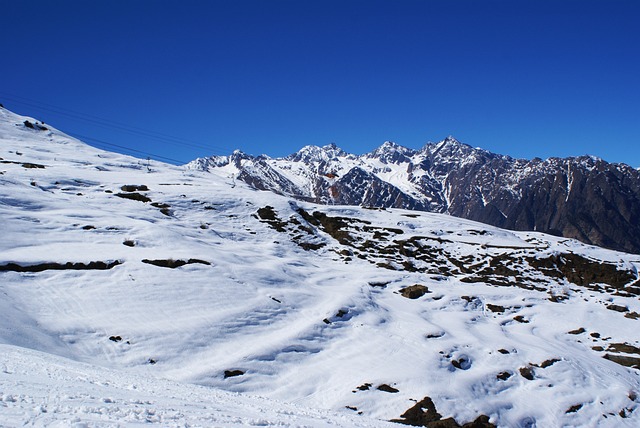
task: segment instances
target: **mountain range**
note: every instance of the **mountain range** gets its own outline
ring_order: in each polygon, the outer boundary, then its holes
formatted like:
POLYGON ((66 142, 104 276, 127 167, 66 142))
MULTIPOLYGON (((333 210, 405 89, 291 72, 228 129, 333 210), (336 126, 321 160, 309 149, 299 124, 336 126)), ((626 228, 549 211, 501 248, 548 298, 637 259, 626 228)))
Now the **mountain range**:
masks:
MULTIPOLYGON (((177 427, 191 426, 392 427, 400 424, 431 427, 637 427, 640 423, 640 301, 639 256, 535 231, 512 231, 445 214, 404 208, 385 208, 377 197, 391 198, 395 188, 397 204, 413 191, 399 167, 418 154, 389 144, 367 158, 345 154, 335 147, 306 149, 294 160, 253 159, 238 153, 209 165, 175 166, 96 149, 42 122, 0 108, 0 215, 3 233, 0 242, 0 426, 177 427), (340 205, 340 186, 321 204, 299 194, 309 183, 324 189, 351 175, 347 189, 366 188, 367 161, 388 179, 369 191, 364 206, 340 205), (286 172, 261 178, 264 183, 287 177, 287 196, 259 190, 238 176, 260 161, 286 172), (315 181, 307 166, 315 162, 323 178, 315 181)), ((450 140, 432 147, 431 156, 442 156, 453 148, 490 156, 450 140)), ((426 206, 451 206, 452 188, 439 199, 413 198, 426 206)), ((252 176, 277 170, 255 168, 252 176)))
POLYGON ((461 143, 451 136, 438 143, 429 143, 419 150, 413 150, 388 141, 370 153, 359 156, 347 153, 333 144, 322 147, 306 146, 298 152, 283 158, 271 158, 264 155, 255 157, 236 151, 231 155, 197 159, 187 165, 191 169, 208 171, 219 169, 256 188, 315 203, 408 209, 448 214, 512 230, 536 231, 577 239, 586 243, 633 253, 640 253, 640 171, 624 164, 613 164, 592 156, 524 160, 496 154, 461 143))

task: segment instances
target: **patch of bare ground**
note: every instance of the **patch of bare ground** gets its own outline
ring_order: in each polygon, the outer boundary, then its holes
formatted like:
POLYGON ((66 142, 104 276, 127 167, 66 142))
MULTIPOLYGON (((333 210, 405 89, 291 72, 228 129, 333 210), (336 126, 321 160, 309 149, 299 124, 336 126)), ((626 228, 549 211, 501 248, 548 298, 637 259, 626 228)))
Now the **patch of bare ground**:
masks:
POLYGON ((414 426, 419 426, 431 428, 495 428, 495 425, 490 422, 490 418, 485 415, 481 415, 471 422, 460 424, 451 417, 443 419, 441 414, 437 412, 435 405, 430 397, 427 396, 403 413, 399 419, 392 419, 391 422, 414 426))

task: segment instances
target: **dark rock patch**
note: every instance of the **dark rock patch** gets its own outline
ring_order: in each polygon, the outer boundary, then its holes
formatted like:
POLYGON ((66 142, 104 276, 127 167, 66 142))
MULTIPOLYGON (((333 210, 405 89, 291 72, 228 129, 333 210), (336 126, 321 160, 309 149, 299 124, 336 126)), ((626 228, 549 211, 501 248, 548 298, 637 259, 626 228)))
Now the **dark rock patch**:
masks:
POLYGON ((13 161, 4 160, 0 160, 0 163, 5 164, 16 164, 20 165, 24 168, 29 169, 45 169, 45 165, 38 164, 25 162, 26 163, 13 161))
POLYGON ((111 336, 110 335, 109 340, 117 343, 118 342, 122 341, 122 337, 118 335, 119 336, 111 336))
POLYGON ((634 346, 626 343, 611 343, 608 347, 607 351, 619 353, 623 353, 640 355, 640 348, 634 346))
POLYGON ((438 332, 436 333, 431 333, 426 335, 425 337, 428 339, 439 338, 444 336, 445 334, 445 332, 438 332))
POLYGON ((569 331, 568 334, 577 335, 581 334, 586 332, 586 330, 582 327, 579 328, 574 330, 569 331))
POLYGON ((507 371, 503 372, 502 372, 497 375, 496 376, 497 379, 503 381, 505 381, 509 379, 513 374, 507 371))
POLYGON ((135 192, 131 193, 116 193, 115 196, 126 199, 138 201, 146 203, 152 201, 150 198, 142 194, 135 192))
POLYGON ((581 409, 583 406, 583 404, 577 404, 572 406, 568 409, 567 409, 565 413, 567 414, 572 413, 574 413, 581 409))
POLYGON ((452 366, 456 368, 457 369, 463 370, 467 370, 471 368, 472 362, 471 364, 471 360, 468 356, 464 355, 463 355, 459 357, 458 358, 451 361, 452 366))
POLYGON ((534 380, 535 376, 535 374, 533 368, 529 366, 530 367, 521 367, 519 370, 520 375, 526 379, 529 380, 534 380))
POLYGON ((357 387, 358 390, 363 391, 369 390, 372 386, 372 384, 370 383, 366 383, 357 387))
POLYGON ((610 310, 618 312, 627 312, 629 311, 628 307, 614 304, 611 304, 605 307, 609 310, 610 310))
POLYGON ((430 397, 425 397, 410 408, 401 415, 401 419, 392 419, 391 422, 414 426, 419 426, 431 428, 495 428, 495 425, 489 422, 489 417, 485 415, 480 415, 472 422, 466 423, 462 425, 458 424, 453 418, 442 419, 442 415, 438 413, 434 404, 430 397))
POLYGON ((504 313, 505 311, 505 307, 500 305, 488 304, 486 304, 486 308, 492 312, 499 313, 504 313))
POLYGON ((21 166, 26 169, 45 169, 45 166, 40 164, 30 163, 22 163, 21 166))
POLYGON ((375 288, 381 288, 383 289, 387 287, 387 286, 390 282, 388 281, 386 282, 369 282, 368 285, 375 288))
POLYGON ((136 245, 135 241, 131 240, 125 240, 124 242, 123 240, 123 245, 130 247, 134 247, 136 245))
POLYGON ((502 354, 510 354, 510 351, 509 351, 505 349, 499 349, 498 352, 502 354))
POLYGON ((224 372, 224 376, 225 380, 227 378, 240 376, 245 374, 245 372, 241 370, 225 370, 224 372))
POLYGON ((161 259, 157 259, 153 260, 145 259, 142 260, 143 263, 149 264, 160 267, 173 268, 177 268, 189 264, 198 264, 211 265, 211 263, 207 261, 192 258, 187 260, 161 259))
POLYGON ((624 286, 637 279, 637 275, 630 270, 618 270, 617 266, 613 264, 592 260, 576 254, 570 253, 564 253, 542 258, 528 257, 527 261, 530 265, 540 270, 550 277, 565 278, 576 285, 585 286, 596 284, 606 284, 618 289, 624 288, 624 286))
POLYGON ((420 284, 417 284, 400 289, 399 291, 402 296, 411 299, 417 299, 428 293, 430 293, 429 288, 425 286, 420 284))
POLYGON ((88 263, 83 263, 75 262, 77 263, 68 262, 64 264, 56 263, 44 263, 40 264, 23 266, 15 263, 9 263, 4 265, 0 265, 0 271, 27 272, 40 272, 48 270, 107 270, 123 263, 120 261, 108 262, 98 261, 93 261, 88 263))
POLYGON ((560 359, 554 358, 553 359, 549 359, 544 361, 538 365, 536 366, 542 368, 547 368, 560 361, 560 359))
POLYGON ((393 393, 398 393, 399 391, 399 390, 387 384, 382 384, 378 386, 377 385, 377 389, 384 392, 393 393))
POLYGON ((145 185, 124 185, 120 187, 123 192, 130 192, 143 191, 147 191, 150 189, 145 185))

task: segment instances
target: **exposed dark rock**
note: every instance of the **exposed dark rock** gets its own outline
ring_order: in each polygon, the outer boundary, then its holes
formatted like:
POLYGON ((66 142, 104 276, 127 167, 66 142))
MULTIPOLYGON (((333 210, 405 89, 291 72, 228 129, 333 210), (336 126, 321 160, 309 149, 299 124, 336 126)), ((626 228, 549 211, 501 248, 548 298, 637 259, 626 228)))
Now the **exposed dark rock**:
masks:
POLYGON ((458 369, 464 370, 468 370, 471 366, 472 365, 471 361, 469 357, 465 355, 463 355, 459 357, 458 358, 451 361, 452 366, 458 369))
POLYGON ((583 404, 577 404, 572 406, 565 412, 566 414, 573 413, 574 413, 581 409, 583 406, 583 404))
POLYGON ((442 419, 442 415, 438 413, 434 404, 430 397, 425 397, 410 408, 401 415, 401 419, 392 419, 391 422, 414 426, 421 426, 431 428, 495 428, 495 425, 489 422, 489 417, 485 415, 481 415, 473 421, 462 425, 458 424, 453 418, 442 419))
POLYGON ((44 169, 45 167, 44 165, 32 163, 21 163, 22 167, 28 169, 44 169))
POLYGON ((606 308, 613 311, 622 312, 627 312, 629 311, 628 307, 614 304, 612 304, 607 306, 606 307, 606 308))
POLYGON ((142 194, 135 192, 131 193, 117 193, 114 195, 121 198, 128 199, 143 202, 151 202, 152 200, 148 197, 142 194))
POLYGON ((241 370, 225 370, 224 373, 224 379, 232 377, 240 376, 245 374, 245 372, 241 370))
POLYGON ((106 262, 100 261, 91 261, 93 262, 85 263, 77 262, 75 263, 69 262, 62 264, 54 262, 23 266, 15 263, 9 263, 4 265, 0 265, 0 271, 27 272, 41 272, 47 270, 107 270, 121 264, 121 261, 106 262))
POLYGON ((143 263, 149 264, 160 267, 175 268, 183 266, 189 264, 198 264, 211 265, 211 263, 207 261, 192 258, 187 260, 161 259, 157 259, 153 260, 145 259, 142 260, 143 263))
POLYGON ((143 191, 147 191, 150 189, 145 185, 124 185, 120 187, 123 192, 130 192, 143 191))
POLYGON ((402 296, 411 299, 417 299, 428 293, 430 293, 429 288, 425 286, 420 284, 417 284, 400 289, 399 291, 402 296))
POLYGON ((371 383, 365 383, 365 384, 358 386, 357 389, 361 391, 365 391, 370 389, 372 385, 371 383))
POLYGON ((527 258, 528 263, 551 277, 564 278, 577 285, 584 286, 589 286, 595 284, 607 284, 617 289, 621 289, 637 279, 637 275, 630 270, 619 270, 616 265, 593 260, 587 258, 573 253, 564 253, 542 258, 527 258))
POLYGON ((110 340, 117 343, 118 342, 122 341, 122 337, 118 335, 119 336, 110 336, 109 339, 110 340))
POLYGON ((386 288, 387 286, 390 282, 368 282, 369 286, 379 288, 386 288))
POLYGON ((554 358, 553 359, 549 359, 544 361, 538 365, 537 366, 544 369, 545 368, 549 367, 556 363, 560 361, 560 359, 554 358))
POLYGON ((438 338, 442 337, 446 334, 443 332, 439 332, 435 333, 427 334, 426 337, 427 339, 438 338))
POLYGON ((581 334, 586 332, 586 330, 582 327, 579 328, 574 330, 569 331, 568 334, 577 335, 581 334))
POLYGON ((498 313, 502 313, 505 311, 505 307, 500 305, 488 304, 486 304, 486 308, 492 312, 498 313))
POLYGON ((626 343, 612 343, 608 346, 607 350, 611 352, 622 353, 633 354, 640 355, 640 348, 634 346, 626 343))
POLYGON ((509 372, 505 371, 506 372, 502 372, 497 375, 496 376, 497 379, 504 381, 508 380, 513 374, 509 372))
POLYGON ((130 247, 134 247, 136 245, 135 241, 131 240, 125 240, 124 242, 123 240, 123 245, 130 247))
POLYGON ((521 367, 519 370, 520 375, 526 379, 530 380, 534 380, 535 376, 535 375, 534 371, 532 367, 528 366, 529 367, 521 367))
POLYGON ((399 390, 387 384, 382 384, 378 386, 377 389, 384 392, 393 393, 398 393, 399 391, 399 390))

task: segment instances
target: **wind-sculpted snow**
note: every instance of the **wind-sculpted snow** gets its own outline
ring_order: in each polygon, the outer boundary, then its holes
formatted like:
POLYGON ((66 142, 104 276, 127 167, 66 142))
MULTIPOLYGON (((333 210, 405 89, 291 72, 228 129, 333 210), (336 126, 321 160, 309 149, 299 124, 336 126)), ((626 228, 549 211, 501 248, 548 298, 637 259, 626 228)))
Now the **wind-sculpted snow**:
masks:
MULTIPOLYGON (((536 232, 513 232, 446 215, 406 210, 317 205, 253 189, 230 174, 230 164, 205 172, 155 163, 93 149, 47 126, 47 131, 23 126, 26 119, 0 108, 0 169, 0 214, 4 233, 0 248, 0 349, 0 426, 136 426, 145 422, 166 426, 230 426, 253 425, 312 426, 390 426, 390 422, 463 426, 474 421, 481 426, 638 426, 640 422, 640 345, 636 332, 640 322, 639 257, 536 232), (41 164, 46 168, 28 168, 22 164, 41 164)), ((390 156, 387 165, 403 159, 390 156)))

